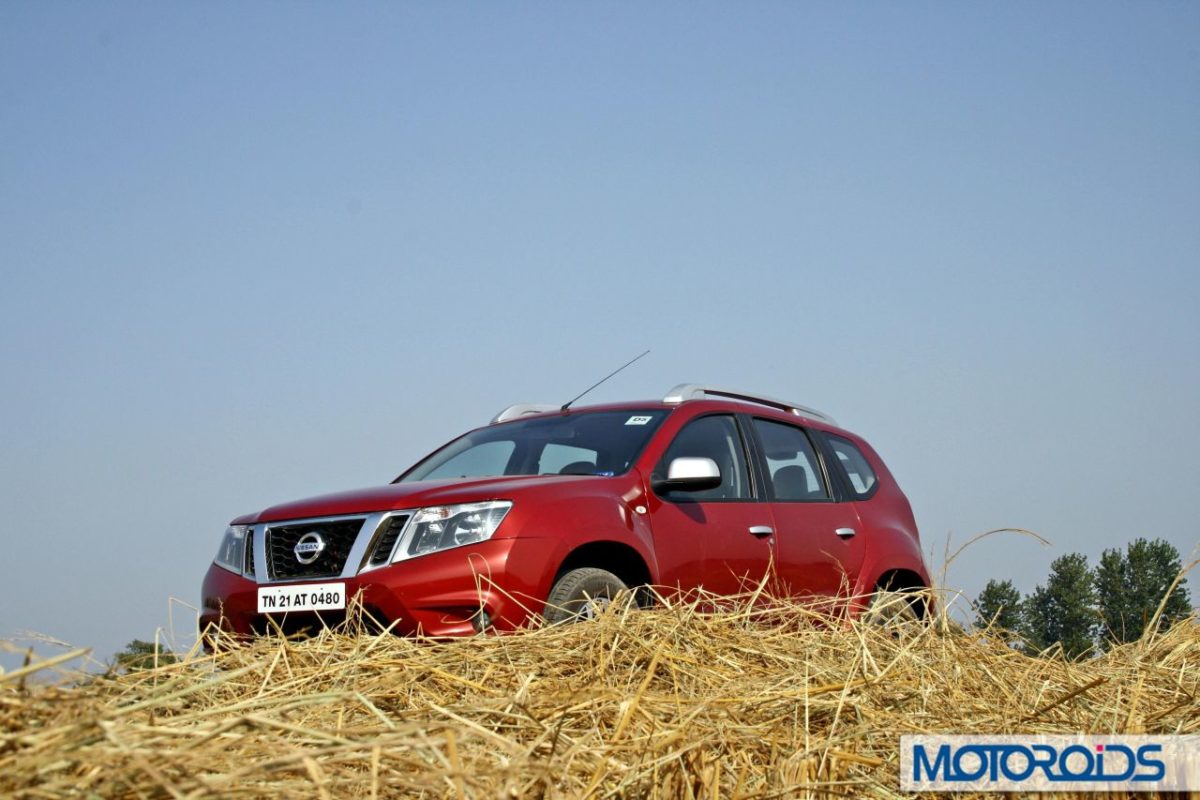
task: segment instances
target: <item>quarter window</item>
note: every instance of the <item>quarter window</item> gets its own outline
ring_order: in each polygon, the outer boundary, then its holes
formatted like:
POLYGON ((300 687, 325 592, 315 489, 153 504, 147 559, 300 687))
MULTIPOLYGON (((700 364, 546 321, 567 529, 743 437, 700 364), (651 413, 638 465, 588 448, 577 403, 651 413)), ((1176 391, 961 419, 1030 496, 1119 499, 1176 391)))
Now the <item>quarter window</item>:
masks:
POLYGON ((721 485, 713 489, 693 492, 668 492, 663 496, 674 501, 710 501, 750 499, 748 465, 736 423, 731 415, 714 415, 700 418, 689 423, 677 434, 655 472, 655 477, 666 477, 671 460, 681 457, 699 457, 710 458, 717 464, 722 480, 721 485))
POLYGON ((815 451, 806 433, 801 429, 785 424, 756 418, 753 422, 764 452, 768 474, 773 490, 773 498, 778 501, 828 500, 829 496, 819 468, 815 451))
POLYGON ((851 442, 840 437, 829 435, 827 439, 842 468, 849 479, 853 491, 859 497, 865 497, 871 493, 878 481, 874 471, 860 450, 851 442))

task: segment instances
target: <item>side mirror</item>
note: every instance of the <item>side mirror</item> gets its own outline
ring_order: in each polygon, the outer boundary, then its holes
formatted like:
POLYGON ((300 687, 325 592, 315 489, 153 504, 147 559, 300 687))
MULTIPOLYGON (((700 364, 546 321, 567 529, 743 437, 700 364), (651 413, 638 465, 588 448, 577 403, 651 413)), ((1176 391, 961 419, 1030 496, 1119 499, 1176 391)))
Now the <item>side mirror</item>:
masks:
POLYGON ((704 457, 680 457, 672 460, 669 465, 667 477, 654 482, 653 488, 657 491, 699 491, 716 488, 722 484, 722 478, 715 460, 704 457))

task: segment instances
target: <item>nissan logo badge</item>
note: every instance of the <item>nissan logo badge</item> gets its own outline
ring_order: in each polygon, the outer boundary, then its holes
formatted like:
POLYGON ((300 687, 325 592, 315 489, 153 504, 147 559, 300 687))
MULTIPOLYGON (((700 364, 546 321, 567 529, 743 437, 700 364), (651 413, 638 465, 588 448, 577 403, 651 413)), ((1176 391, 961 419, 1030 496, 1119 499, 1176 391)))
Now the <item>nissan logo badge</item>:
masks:
POLYGON ((294 548, 295 557, 298 562, 305 565, 310 564, 316 560, 326 547, 326 543, 319 533, 314 531, 306 534, 301 537, 294 548))

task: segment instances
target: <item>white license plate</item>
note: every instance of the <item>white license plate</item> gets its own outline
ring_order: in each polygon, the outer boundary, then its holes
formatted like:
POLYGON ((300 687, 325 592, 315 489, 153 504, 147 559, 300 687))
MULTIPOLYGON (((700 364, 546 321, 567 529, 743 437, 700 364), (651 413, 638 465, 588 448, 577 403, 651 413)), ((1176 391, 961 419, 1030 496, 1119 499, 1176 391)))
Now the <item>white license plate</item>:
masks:
POLYGON ((308 611, 341 610, 346 608, 346 590, 344 582, 308 584, 281 586, 258 586, 258 613, 282 613, 294 611, 308 611))

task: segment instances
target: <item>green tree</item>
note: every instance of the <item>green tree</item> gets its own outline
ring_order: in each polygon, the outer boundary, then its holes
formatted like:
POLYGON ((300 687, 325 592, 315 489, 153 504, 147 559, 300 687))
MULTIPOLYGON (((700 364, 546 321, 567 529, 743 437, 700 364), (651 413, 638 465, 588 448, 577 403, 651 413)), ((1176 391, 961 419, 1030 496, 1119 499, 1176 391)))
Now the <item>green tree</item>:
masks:
POLYGON ((1022 628, 1022 605, 1020 593, 1010 580, 998 581, 992 578, 985 586, 976 601, 977 620, 976 627, 981 628, 991 625, 1010 632, 1019 632, 1022 628))
MULTIPOLYGON (((1105 550, 1095 570, 1095 578, 1101 621, 1099 631, 1101 642, 1122 643, 1135 641, 1142 636, 1175 578, 1182 569, 1180 555, 1174 546, 1160 538, 1152 541, 1140 538, 1128 545, 1125 554, 1118 549, 1105 550)), ((1191 606, 1185 581, 1169 592, 1160 622, 1163 627, 1190 615, 1191 606)))
POLYGON ((1097 622, 1096 595, 1093 576, 1088 566, 1086 556, 1076 553, 1060 556, 1051 565, 1051 571, 1045 586, 1038 586, 1024 603, 1024 634, 1030 646, 1038 652, 1060 642, 1067 658, 1078 658, 1088 653, 1094 647, 1093 634, 1097 622))
POLYGON ((176 663, 179 659, 172 651, 153 642, 134 639, 126 645, 125 649, 119 652, 114 656, 113 663, 114 670, 127 672, 154 668, 157 662, 158 666, 176 663))

